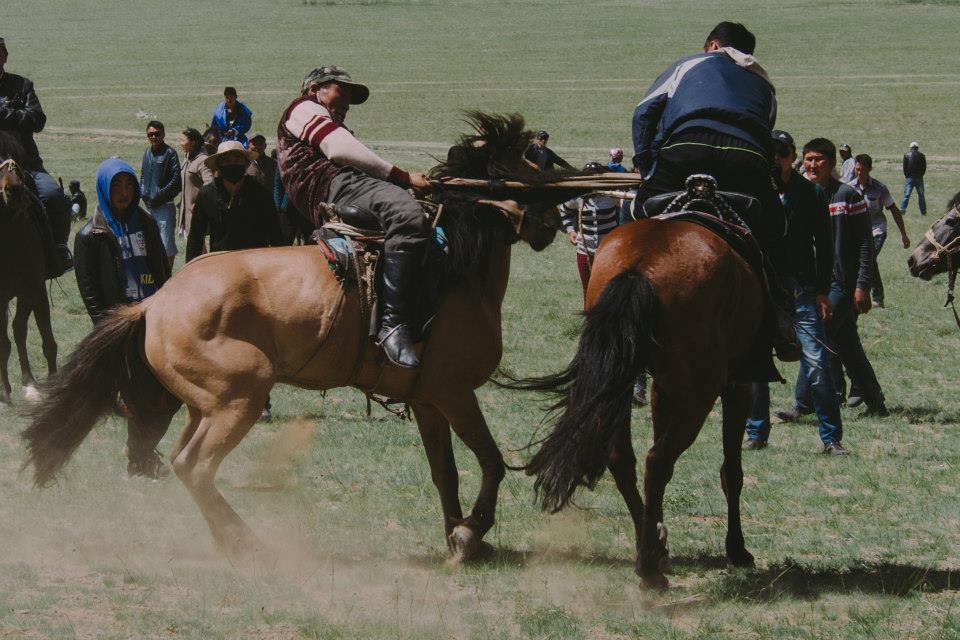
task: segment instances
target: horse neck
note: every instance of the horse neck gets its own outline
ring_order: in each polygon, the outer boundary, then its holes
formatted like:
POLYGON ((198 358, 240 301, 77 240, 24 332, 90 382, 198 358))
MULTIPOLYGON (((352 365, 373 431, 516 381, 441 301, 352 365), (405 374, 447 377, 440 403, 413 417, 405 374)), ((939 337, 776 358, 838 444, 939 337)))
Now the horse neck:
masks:
POLYGON ((511 253, 511 245, 505 242, 495 244, 488 257, 488 277, 482 295, 483 299, 494 304, 499 308, 502 304, 506 291, 510 273, 511 253))

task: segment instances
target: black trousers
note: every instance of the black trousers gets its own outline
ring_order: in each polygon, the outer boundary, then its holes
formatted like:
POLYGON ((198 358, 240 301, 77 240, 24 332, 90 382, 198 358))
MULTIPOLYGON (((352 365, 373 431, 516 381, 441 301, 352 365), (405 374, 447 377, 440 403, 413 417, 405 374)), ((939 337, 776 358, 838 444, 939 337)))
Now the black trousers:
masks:
POLYGON ((686 178, 695 173, 709 174, 716 179, 721 190, 748 194, 758 199, 763 209, 759 219, 745 219, 761 245, 773 255, 786 230, 786 218, 771 172, 771 164, 763 152, 734 136, 698 129, 691 129, 670 140, 659 152, 654 173, 638 192, 638 204, 655 195, 684 190, 686 178))

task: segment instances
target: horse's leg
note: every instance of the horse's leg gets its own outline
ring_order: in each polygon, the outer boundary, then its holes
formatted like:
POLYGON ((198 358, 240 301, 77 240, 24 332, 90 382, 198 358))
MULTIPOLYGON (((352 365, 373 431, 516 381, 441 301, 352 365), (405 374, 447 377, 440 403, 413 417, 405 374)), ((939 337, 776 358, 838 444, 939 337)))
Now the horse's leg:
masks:
POLYGON ((259 416, 265 401, 265 394, 256 393, 249 397, 221 404, 217 412, 202 416, 199 422, 195 422, 195 410, 191 409, 190 418, 185 433, 193 429, 193 433, 182 447, 178 444, 172 463, 176 474, 187 487, 205 518, 217 545, 229 555, 247 556, 263 548, 253 532, 228 503, 215 486, 215 475, 222 461, 243 438, 254 424, 259 416))
POLYGON ((8 302, 4 300, 0 306, 0 404, 12 405, 11 388, 8 369, 9 359, 12 349, 12 344, 7 334, 8 322, 8 302))
POLYGON ((746 550, 741 524, 740 497, 743 481, 741 450, 745 422, 748 414, 751 400, 750 386, 742 385, 728 385, 721 393, 723 415, 722 422, 724 459, 720 470, 721 484, 727 499, 728 515, 727 532, 725 546, 728 559, 734 566, 752 566, 755 558, 746 550))
POLYGON ((631 440, 628 407, 627 414, 627 420, 624 426, 615 437, 607 466, 610 471, 618 489, 625 501, 635 528, 635 539, 636 551, 639 552, 639 548, 642 530, 644 505, 638 488, 636 468, 637 460, 631 440))
POLYGON ((482 472, 481 484, 476 501, 470 513, 454 528, 449 537, 449 543, 454 555, 454 560, 467 560, 480 549, 482 537, 494 524, 498 487, 506 472, 502 456, 489 430, 473 390, 464 393, 451 394, 443 398, 440 408, 449 420, 454 431, 476 456, 482 472))
POLYGON ((36 384, 30 364, 27 346, 27 325, 33 306, 25 295, 17 298, 16 309, 12 324, 15 343, 21 370, 21 378, 25 398, 30 401, 40 400, 39 393, 36 389, 36 384))
POLYGON ((47 363, 48 375, 55 373, 57 369, 57 357, 58 347, 53 332, 51 320, 50 303, 47 291, 45 286, 41 286, 38 292, 39 296, 34 306, 34 314, 36 323, 42 339, 42 350, 47 363))
POLYGON ((666 530, 663 526, 663 498, 666 486, 672 477, 676 460, 695 440, 719 392, 702 374, 699 379, 691 373, 682 375, 683 379, 696 380, 697 386, 685 385, 666 380, 664 376, 654 379, 651 407, 654 441, 646 456, 644 478, 644 500, 645 506, 637 565, 637 572, 646 585, 656 588, 666 588, 668 584, 660 563, 667 561, 666 530))
POLYGON ((459 497, 459 480, 452 446, 449 422, 439 410, 429 405, 414 403, 412 407, 416 419, 430 467, 432 479, 439 493, 443 515, 445 536, 449 543, 454 528, 463 518, 459 497))

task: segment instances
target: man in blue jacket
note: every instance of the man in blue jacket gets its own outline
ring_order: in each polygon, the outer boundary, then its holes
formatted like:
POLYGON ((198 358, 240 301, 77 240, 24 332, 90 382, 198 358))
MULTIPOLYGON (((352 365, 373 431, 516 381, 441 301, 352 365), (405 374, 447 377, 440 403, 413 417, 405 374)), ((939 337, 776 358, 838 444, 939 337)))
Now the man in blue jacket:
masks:
POLYGON ((721 21, 708 35, 702 53, 683 58, 673 64, 654 82, 636 108, 633 117, 634 166, 647 180, 637 197, 640 202, 651 196, 683 189, 686 178, 693 173, 706 173, 716 178, 721 189, 751 194, 762 204, 762 219, 746 220, 762 245, 768 246, 784 237, 785 217, 771 175, 771 134, 777 107, 774 88, 765 71, 754 58, 755 36, 741 24, 721 21))
POLYGON ((224 88, 224 100, 214 108, 210 127, 215 127, 220 133, 220 142, 232 140, 241 142, 245 148, 249 147, 246 135, 252 125, 252 110, 243 102, 239 101, 236 88, 229 86, 224 88))

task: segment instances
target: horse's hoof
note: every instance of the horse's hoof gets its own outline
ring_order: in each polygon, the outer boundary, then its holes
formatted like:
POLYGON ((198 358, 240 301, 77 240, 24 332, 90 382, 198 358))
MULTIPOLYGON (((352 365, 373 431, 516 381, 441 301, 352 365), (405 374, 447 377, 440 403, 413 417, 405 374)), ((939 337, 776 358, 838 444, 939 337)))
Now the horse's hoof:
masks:
POLYGON ((734 552, 728 552, 728 560, 730 564, 736 567, 753 567, 755 564, 755 560, 753 555, 745 549, 734 552))
POLYGON ((34 403, 42 401, 42 395, 33 385, 29 385, 24 388, 24 396, 27 401, 34 403))
POLYGON ((448 565, 455 566, 474 558, 482 548, 484 543, 478 534, 472 529, 464 525, 457 525, 448 536, 448 545, 451 551, 451 556, 448 561, 448 565))

